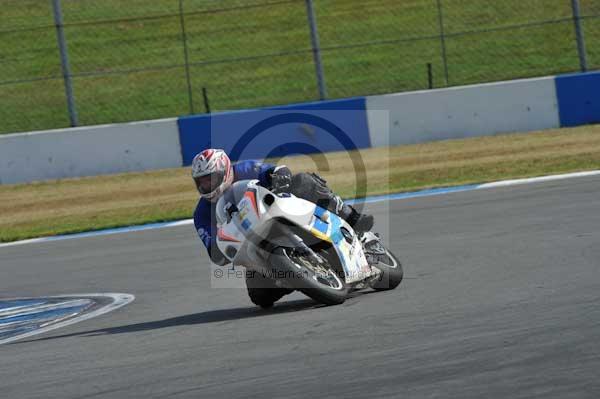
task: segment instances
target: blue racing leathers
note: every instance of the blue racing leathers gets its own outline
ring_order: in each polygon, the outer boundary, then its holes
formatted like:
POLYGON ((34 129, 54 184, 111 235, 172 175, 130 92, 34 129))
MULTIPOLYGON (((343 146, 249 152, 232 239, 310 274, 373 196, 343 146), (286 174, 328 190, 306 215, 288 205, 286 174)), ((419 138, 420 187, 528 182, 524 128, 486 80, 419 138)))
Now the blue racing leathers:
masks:
MULTIPOLYGON (((228 263, 228 261, 216 246, 216 235, 217 231, 215 210, 216 208, 216 202, 211 202, 201 197, 196 207, 194 214, 194 221, 195 227, 211 258, 214 263, 221 265, 228 263)), ((251 179, 258 179, 261 185, 265 187, 269 187, 271 183, 271 175, 275 169, 275 165, 252 160, 248 160, 239 162, 233 165, 233 170, 234 182, 237 181, 251 179)))

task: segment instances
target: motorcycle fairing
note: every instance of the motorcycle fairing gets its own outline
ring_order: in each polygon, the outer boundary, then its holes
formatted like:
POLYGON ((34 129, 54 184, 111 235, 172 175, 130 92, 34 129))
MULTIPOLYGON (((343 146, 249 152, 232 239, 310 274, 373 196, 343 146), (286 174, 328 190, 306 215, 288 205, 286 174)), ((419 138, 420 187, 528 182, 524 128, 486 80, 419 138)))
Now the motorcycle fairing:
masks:
POLYGON ((357 236, 353 233, 351 228, 337 215, 322 208, 316 205, 313 220, 310 226, 310 232, 316 237, 331 243, 334 247, 339 257, 346 276, 346 282, 351 283, 365 279, 366 276, 370 276, 373 272, 366 258, 362 249, 362 245, 357 236), (345 228, 351 236, 351 242, 346 241, 341 228, 345 228))
POLYGON ((347 283, 353 283, 362 280, 376 272, 370 268, 364 253, 360 241, 349 225, 337 215, 310 202, 292 195, 280 196, 275 196, 272 204, 267 207, 264 203, 264 197, 273 194, 265 188, 257 185, 255 181, 249 181, 245 190, 238 192, 237 212, 233 212, 228 220, 226 212, 221 210, 216 211, 220 222, 218 227, 217 242, 220 249, 226 250, 230 247, 235 248, 235 256, 231 257, 225 252, 233 263, 242 265, 252 259, 256 259, 254 254, 250 254, 247 239, 250 235, 261 236, 266 236, 273 221, 283 218, 295 224, 316 237, 333 245, 343 267, 347 283), (341 229, 345 229, 347 240, 341 229))

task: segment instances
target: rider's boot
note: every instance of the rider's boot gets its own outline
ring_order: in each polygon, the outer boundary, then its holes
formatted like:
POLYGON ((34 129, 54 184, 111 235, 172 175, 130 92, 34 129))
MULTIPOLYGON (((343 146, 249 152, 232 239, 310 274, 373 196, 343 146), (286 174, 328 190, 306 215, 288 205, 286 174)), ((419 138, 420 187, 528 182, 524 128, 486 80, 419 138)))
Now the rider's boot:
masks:
POLYGON ((373 227, 374 223, 374 219, 372 215, 361 213, 359 213, 356 209, 349 205, 344 203, 342 199, 338 195, 333 195, 332 201, 335 205, 336 213, 343 219, 351 225, 356 232, 360 233, 370 231, 373 227))

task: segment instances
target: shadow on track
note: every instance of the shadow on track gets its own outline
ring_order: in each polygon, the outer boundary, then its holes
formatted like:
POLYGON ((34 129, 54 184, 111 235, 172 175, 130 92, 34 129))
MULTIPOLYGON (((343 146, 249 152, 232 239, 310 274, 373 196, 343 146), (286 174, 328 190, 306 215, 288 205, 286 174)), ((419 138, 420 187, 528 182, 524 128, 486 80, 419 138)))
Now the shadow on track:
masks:
POLYGON ((14 344, 49 340, 63 338, 82 336, 84 337, 111 334, 118 334, 160 329, 184 325, 194 325, 239 320, 249 318, 260 317, 285 313, 318 308, 323 306, 309 299, 303 299, 278 303, 272 309, 264 310, 255 306, 215 310, 154 321, 133 324, 109 328, 86 331, 43 338, 26 340, 15 342, 14 344))
MULTIPOLYGON (((311 299, 303 299, 279 302, 272 308, 267 310, 254 306, 215 310, 165 319, 127 325, 60 335, 52 336, 44 338, 32 339, 15 342, 11 344, 18 344, 73 337, 91 337, 103 335, 129 333, 167 328, 184 325, 195 325, 230 321, 281 314, 319 308, 328 306, 317 303, 311 299)), ((342 306, 352 306, 353 302, 348 300, 362 296, 377 293, 377 291, 357 291, 349 294, 348 299, 342 306)))

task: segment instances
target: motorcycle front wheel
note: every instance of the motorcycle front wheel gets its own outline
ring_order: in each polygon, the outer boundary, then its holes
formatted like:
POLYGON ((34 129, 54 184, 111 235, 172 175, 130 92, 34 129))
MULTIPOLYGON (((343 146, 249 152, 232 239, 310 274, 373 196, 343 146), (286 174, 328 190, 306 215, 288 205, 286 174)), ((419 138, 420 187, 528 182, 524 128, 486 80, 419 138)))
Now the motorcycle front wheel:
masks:
POLYGON ((271 265, 280 276, 277 278, 283 278, 295 289, 300 291, 314 300, 325 305, 337 305, 343 303, 347 296, 349 289, 344 280, 343 276, 341 276, 325 261, 319 264, 311 260, 309 256, 297 254, 293 249, 280 247, 274 250, 269 259, 271 265))

